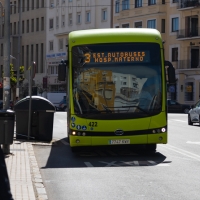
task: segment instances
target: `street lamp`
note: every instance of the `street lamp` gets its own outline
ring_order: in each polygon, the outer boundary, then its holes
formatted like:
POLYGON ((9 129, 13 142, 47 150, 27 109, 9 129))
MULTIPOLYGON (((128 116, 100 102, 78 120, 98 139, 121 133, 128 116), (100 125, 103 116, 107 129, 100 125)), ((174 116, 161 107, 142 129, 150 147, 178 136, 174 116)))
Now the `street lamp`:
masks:
POLYGON ((14 56, 10 55, 10 59, 15 59, 16 61, 16 58, 14 56))
MULTIPOLYGON (((19 76, 20 72, 21 58, 20 59, 21 51, 21 23, 22 19, 21 21, 22 7, 22 0, 19 0, 19 20, 18 35, 18 50, 17 59, 15 58, 17 61, 17 78, 16 93, 16 97, 19 97, 19 76)), ((15 5, 11 4, 10 4, 10 6, 17 6, 14 4, 15 5)))
POLYGON ((16 92, 16 96, 19 97, 19 75, 20 71, 21 59, 20 57, 21 53, 21 23, 22 19, 21 21, 22 7, 22 0, 19 0, 19 20, 18 35, 18 57, 17 61, 18 59, 17 74, 17 81, 16 92))

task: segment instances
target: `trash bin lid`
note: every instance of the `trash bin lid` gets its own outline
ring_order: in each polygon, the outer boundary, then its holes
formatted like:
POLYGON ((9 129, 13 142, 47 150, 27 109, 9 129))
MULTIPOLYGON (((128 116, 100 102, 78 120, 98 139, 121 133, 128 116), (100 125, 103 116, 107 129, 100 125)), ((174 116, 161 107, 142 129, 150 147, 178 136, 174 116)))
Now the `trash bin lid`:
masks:
POLYGON ((6 110, 2 109, 4 110, 0 110, 0 116, 6 116, 4 115, 8 116, 12 116, 16 114, 15 113, 14 111, 9 109, 6 110))
MULTIPOLYGON (((31 96, 31 110, 34 111, 47 111, 45 110, 51 111, 55 111, 55 106, 47 99, 43 97, 37 96, 31 96)), ((15 104, 14 109, 15 111, 24 110, 22 111, 29 110, 29 104, 30 96, 28 96, 20 100, 15 104)))

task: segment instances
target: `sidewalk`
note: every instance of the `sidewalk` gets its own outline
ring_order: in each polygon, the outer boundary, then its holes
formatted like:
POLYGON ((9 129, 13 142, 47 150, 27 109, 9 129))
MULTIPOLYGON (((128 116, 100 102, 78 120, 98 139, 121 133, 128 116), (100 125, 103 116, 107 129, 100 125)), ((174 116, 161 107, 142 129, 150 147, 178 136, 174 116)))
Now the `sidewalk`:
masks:
POLYGON ((14 140, 12 145, 10 145, 10 154, 6 155, 5 158, 6 163, 10 182, 12 195, 13 195, 14 200, 47 200, 46 190, 45 190, 41 176, 40 172, 34 153, 33 149, 32 142, 19 140, 14 140))

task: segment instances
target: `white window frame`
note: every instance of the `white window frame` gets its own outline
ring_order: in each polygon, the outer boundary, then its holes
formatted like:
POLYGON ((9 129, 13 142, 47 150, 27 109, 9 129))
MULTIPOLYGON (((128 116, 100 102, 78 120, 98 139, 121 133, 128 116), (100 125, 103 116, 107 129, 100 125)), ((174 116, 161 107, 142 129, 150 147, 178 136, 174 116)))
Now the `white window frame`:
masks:
POLYGON ((53 49, 54 44, 53 46, 53 40, 52 40, 50 41, 49 42, 49 51, 53 51, 54 47, 53 49))
POLYGON ((120 0, 116 0, 115 3, 115 13, 119 13, 120 11, 120 0))
POLYGON ((56 28, 59 28, 59 16, 56 16, 56 28))
POLYGON ((50 30, 53 29, 54 25, 54 21, 53 18, 50 18, 49 21, 49 28, 50 30), (51 26, 52 23, 52 28, 51 26))
POLYGON ((178 18, 178 26, 179 24, 178 30, 180 30, 180 15, 178 14, 173 14, 175 15, 170 15, 170 22, 169 27, 170 25, 169 34, 170 35, 177 35, 177 31, 172 32, 172 19, 174 18, 178 18))
POLYGON ((63 46, 64 46, 63 42, 63 38, 60 38, 59 41, 59 51, 63 51, 63 46))
POLYGON ((147 20, 147 28, 157 29, 156 28, 156 19, 151 19, 147 20), (151 20, 153 22, 154 20, 155 24, 155 27, 148 27, 148 24, 151 20))
POLYGON ((61 26, 64 27, 65 27, 65 15, 62 15, 61 22, 61 26))
POLYGON ((107 21, 107 15, 108 17, 107 12, 107 8, 103 8, 105 9, 102 9, 102 21, 107 21))
POLYGON ((90 23, 91 21, 91 11, 86 11, 86 23, 90 23))
POLYGON ((72 21, 72 14, 71 12, 68 16, 68 25, 70 25, 71 26, 73 22, 72 21))
POLYGON ((171 32, 173 32, 173 33, 178 31, 179 29, 179 17, 172 17, 171 20, 171 32), (176 21, 177 25, 176 26, 174 30, 173 28, 173 20, 176 19, 176 21))
POLYGON ((77 24, 81 24, 81 12, 78 12, 77 15, 77 24))

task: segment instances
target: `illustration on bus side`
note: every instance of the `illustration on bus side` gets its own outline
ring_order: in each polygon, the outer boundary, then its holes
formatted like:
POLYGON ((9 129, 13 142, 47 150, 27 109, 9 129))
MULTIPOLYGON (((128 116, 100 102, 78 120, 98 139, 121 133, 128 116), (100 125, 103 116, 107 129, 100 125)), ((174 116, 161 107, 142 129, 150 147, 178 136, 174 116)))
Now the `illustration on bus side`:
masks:
POLYGON ((75 113, 78 114, 87 114, 91 113, 95 114, 102 113, 110 114, 121 113, 150 113, 159 112, 161 108, 161 66, 159 47, 157 44, 152 44, 147 44, 109 44, 97 45, 77 46, 72 48, 73 58, 72 62, 73 68, 73 93, 75 113))

